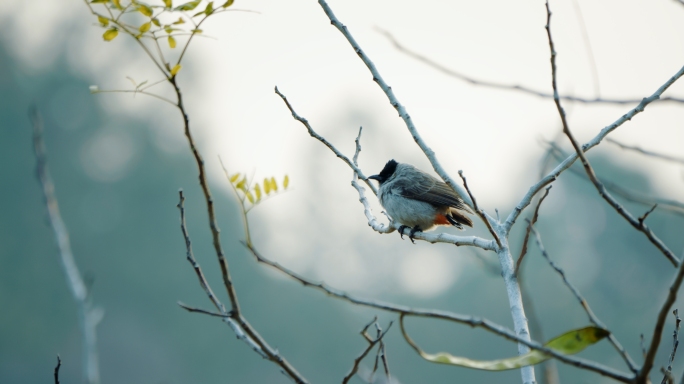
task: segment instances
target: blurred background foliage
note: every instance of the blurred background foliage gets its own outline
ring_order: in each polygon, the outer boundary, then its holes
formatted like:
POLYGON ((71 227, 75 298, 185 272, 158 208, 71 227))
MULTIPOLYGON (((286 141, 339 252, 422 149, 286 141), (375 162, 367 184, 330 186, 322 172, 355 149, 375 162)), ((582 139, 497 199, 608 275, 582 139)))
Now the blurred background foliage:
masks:
MULTIPOLYGON (((185 189, 188 225, 196 256, 215 290, 225 299, 207 225, 206 210, 197 182, 196 167, 188 151, 168 152, 156 147, 144 119, 108 114, 88 91, 91 79, 72 70, 66 61, 58 58, 50 69, 40 72, 28 70, 0 45, 0 87, 1 155, 0 280, 0 382, 9 384, 48 382, 59 354, 62 359, 62 383, 81 383, 81 339, 75 305, 68 292, 36 176, 27 108, 34 103, 43 114, 49 166, 78 265, 92 288, 94 303, 106 311, 98 333, 102 383, 287 383, 287 379, 236 339, 229 328, 216 319, 183 311, 175 302, 206 308, 211 307, 187 261, 179 225, 177 189, 185 189)), ((569 274, 597 314, 618 337, 638 363, 640 360, 639 334, 649 335, 673 271, 669 262, 600 199, 592 185, 566 172, 554 185, 537 225, 550 256, 569 274)), ((237 201, 224 188, 214 188, 223 239, 243 310, 256 329, 313 383, 339 382, 367 343, 357 333, 376 314, 384 327, 396 317, 336 300, 284 278, 256 263, 239 243, 243 236, 237 201)), ((472 250, 459 248, 461 276, 441 293, 427 297, 371 289, 354 294, 425 308, 436 308, 485 317, 508 326, 511 322, 505 293, 493 255, 474 256, 472 250)), ((581 308, 531 242, 522 279, 547 339, 589 323, 581 308)), ((516 346, 482 331, 432 320, 408 319, 408 331, 430 353, 443 350, 480 360, 515 355, 516 346)), ((429 364, 421 360, 402 339, 395 324, 386 339, 389 368, 399 383, 473 382, 508 383, 520 380, 518 371, 493 373, 429 364)), ((606 175, 623 186, 654 194, 647 176, 604 154, 591 156, 599 175, 606 175)), ((657 210, 648 219, 649 226, 676 252, 684 247, 682 216, 657 210)), ((626 369, 607 342, 602 342, 580 354, 621 369, 626 369)), ((605 379, 559 364, 562 383, 598 383, 605 379)), ((371 249, 390 255, 400 247, 413 247, 393 236, 380 238, 387 247, 371 249)), ((255 225, 257 249, 278 228, 255 225)), ((673 322, 671 318, 656 365, 665 365, 673 322)), ((420 244, 409 250, 418 258, 429 246, 450 253, 452 246, 420 244)), ((320 192, 294 188, 293 192, 315 200, 320 192)), ((521 225, 511 238, 517 253, 522 236, 521 225)), ((345 118, 358 126, 356 111, 349 109, 345 118)), ((625 203, 637 215, 649 208, 625 203)), ((310 248, 312 254, 325 251, 321 242, 310 248)), ((674 372, 679 375, 684 364, 677 358, 674 372)), ((369 143, 378 140, 371 131, 366 133, 369 143)), ((208 161, 216 161, 213 153, 203 153, 208 161)), ((357 212, 348 213, 363 218, 360 204, 357 212)), ((321 161, 338 161, 327 154, 321 161)), ((541 164, 529 164, 535 172, 541 164)), ((362 365, 372 367, 372 358, 362 365)), ((362 256, 373 259, 373 251, 362 256)), ((310 164, 312 175, 318 166, 310 164)), ((267 204, 279 204, 277 197, 267 204)))

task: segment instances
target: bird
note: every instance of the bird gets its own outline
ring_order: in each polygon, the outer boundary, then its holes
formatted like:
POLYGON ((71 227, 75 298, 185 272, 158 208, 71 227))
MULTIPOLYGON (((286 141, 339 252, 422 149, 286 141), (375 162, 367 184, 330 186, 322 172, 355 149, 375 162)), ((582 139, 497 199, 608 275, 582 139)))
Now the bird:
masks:
POLYGON ((381 204, 391 218, 400 223, 399 232, 402 239, 406 229, 411 228, 409 238, 415 245, 414 238, 415 233, 431 230, 440 225, 451 225, 461 230, 466 226, 473 227, 473 222, 465 213, 473 214, 472 210, 466 205, 461 197, 450 187, 445 183, 409 164, 400 163, 391 158, 386 164, 380 173, 367 178, 375 180, 379 183, 378 196, 381 204))

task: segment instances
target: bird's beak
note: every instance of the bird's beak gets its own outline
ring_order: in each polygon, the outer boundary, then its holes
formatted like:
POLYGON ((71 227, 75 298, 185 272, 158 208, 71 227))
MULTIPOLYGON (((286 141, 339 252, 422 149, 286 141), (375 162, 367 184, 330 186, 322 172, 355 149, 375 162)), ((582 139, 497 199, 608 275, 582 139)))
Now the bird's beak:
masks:
POLYGON ((379 182, 380 182, 380 176, 379 174, 377 175, 373 175, 368 177, 368 179, 373 179, 379 182))

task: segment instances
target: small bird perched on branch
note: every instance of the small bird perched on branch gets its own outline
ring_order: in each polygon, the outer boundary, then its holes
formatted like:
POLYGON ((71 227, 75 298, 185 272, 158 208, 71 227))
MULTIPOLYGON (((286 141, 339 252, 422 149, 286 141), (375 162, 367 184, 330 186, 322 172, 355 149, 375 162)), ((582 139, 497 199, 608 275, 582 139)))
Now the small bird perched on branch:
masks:
POLYGON ((401 224, 399 231, 403 240, 404 229, 411 228, 409 238, 412 242, 416 232, 428 231, 439 225, 452 225, 463 231, 463 224, 472 228, 473 222, 465 213, 473 213, 460 196, 445 183, 422 171, 409 164, 399 163, 392 159, 386 163, 383 170, 378 174, 367 178, 379 181, 379 200, 389 216, 401 224))

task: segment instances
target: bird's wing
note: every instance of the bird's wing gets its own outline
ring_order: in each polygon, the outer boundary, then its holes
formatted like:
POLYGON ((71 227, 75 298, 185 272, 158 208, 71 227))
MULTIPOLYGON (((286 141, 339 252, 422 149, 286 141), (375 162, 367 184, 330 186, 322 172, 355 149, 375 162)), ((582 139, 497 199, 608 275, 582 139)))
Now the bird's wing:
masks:
POLYGON ((456 193, 446 184, 421 171, 417 171, 419 174, 412 174, 410 183, 405 177, 394 181, 394 186, 402 196, 409 198, 426 202, 436 205, 448 206, 472 213, 470 209, 456 193))

